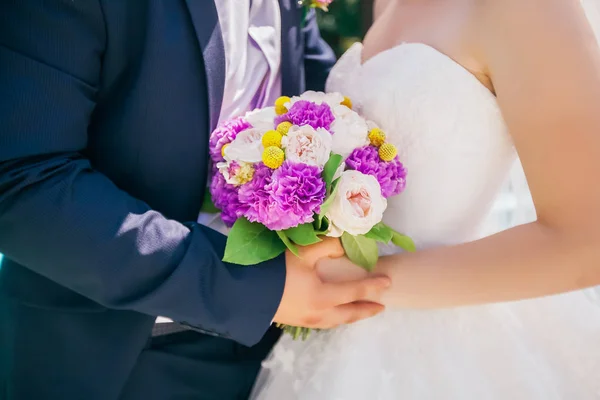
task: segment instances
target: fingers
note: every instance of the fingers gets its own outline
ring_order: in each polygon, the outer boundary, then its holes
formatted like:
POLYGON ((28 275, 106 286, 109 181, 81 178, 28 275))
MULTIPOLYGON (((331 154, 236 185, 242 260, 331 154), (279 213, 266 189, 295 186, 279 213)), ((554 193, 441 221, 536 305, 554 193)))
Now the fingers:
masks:
POLYGON ((328 252, 327 257, 334 258, 338 258, 344 256, 345 254, 343 247, 339 238, 331 238, 327 237, 322 241, 325 242, 328 247, 328 252))
POLYGON ((354 281, 324 283, 321 292, 323 298, 323 302, 326 307, 344 305, 342 304, 353 303, 359 301, 366 301, 378 299, 391 284, 390 278, 381 276, 377 277, 372 277, 354 281))
POLYGON ((349 324, 368 318, 372 317, 384 311, 384 306, 376 303, 365 302, 361 303, 354 303, 337 306, 333 311, 333 315, 327 320, 333 325, 329 328, 333 328, 340 325, 349 324))
POLYGON ((313 245, 300 248, 300 256, 307 265, 313 268, 319 259, 329 258, 338 258, 344 256, 345 253, 339 239, 326 237, 320 242, 313 245))
POLYGON ((341 257, 337 258, 327 258, 318 261, 316 265, 316 273, 323 282, 342 282, 363 280, 369 276, 369 272, 362 268, 354 264, 346 257, 341 257))

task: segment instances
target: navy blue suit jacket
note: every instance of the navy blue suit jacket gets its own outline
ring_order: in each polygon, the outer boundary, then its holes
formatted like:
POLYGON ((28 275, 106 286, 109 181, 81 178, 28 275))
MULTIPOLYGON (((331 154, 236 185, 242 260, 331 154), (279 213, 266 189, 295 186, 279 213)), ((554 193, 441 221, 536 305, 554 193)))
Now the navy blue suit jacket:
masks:
MULTIPOLYGON (((3 359, 2 377, 9 393, 11 385, 36 384, 37 376, 69 377, 74 386, 87 374, 101 374, 102 379, 124 379, 148 339, 156 316, 166 316, 202 331, 249 345, 256 344, 267 330, 280 301, 285 280, 285 267, 283 257, 247 269, 221 262, 226 238, 195 222, 206 189, 208 135, 218 121, 226 66, 215 4, 206 0, 0 0, 0 250, 6 257, 0 273, 1 310, 0 349, 3 359), (80 364, 84 357, 95 366, 80 364)), ((297 94, 306 89, 321 90, 335 57, 319 36, 313 12, 302 24, 302 11, 295 0, 280 0, 282 19, 282 74, 284 94, 297 94)))

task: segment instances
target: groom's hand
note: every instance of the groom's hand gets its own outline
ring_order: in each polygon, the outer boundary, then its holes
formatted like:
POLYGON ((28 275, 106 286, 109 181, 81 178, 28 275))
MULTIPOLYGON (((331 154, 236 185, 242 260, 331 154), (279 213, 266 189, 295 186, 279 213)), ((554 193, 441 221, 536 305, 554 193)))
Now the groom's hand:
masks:
POLYGON ((365 301, 370 298, 378 298, 390 284, 389 278, 383 277, 372 277, 346 282, 324 282, 319 276, 315 267, 318 261, 327 258, 337 258, 345 255, 338 239, 326 238, 323 242, 300 249, 301 255, 297 257, 290 253, 286 253, 286 281, 282 300, 273 321, 283 324, 313 328, 327 329, 350 323, 376 315, 384 309, 382 305, 365 301))

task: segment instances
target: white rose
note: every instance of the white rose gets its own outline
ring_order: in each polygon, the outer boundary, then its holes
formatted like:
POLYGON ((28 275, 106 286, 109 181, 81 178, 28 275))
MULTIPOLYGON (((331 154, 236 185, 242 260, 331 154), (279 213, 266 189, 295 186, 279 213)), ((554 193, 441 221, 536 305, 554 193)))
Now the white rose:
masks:
POLYGON ((262 155, 264 148, 262 142, 263 131, 256 128, 249 128, 239 133, 234 141, 232 141, 229 145, 225 147, 224 154, 226 161, 234 161, 250 163, 260 162, 262 159, 262 155))
POLYGON ((303 100, 312 102, 318 105, 325 103, 329 105, 332 108, 340 105, 340 103, 344 100, 344 96, 341 94, 336 92, 328 93, 312 91, 308 91, 299 96, 292 97, 289 103, 285 104, 288 109, 294 104, 298 101, 303 100))
POLYGON ((315 129, 308 125, 300 127, 294 125, 290 130, 287 135, 283 137, 282 144, 285 149, 286 160, 318 166, 322 168, 329 159, 332 147, 332 135, 326 130, 321 128, 315 129))
POLYGON ((327 236, 339 237, 345 232, 354 235, 366 234, 378 223, 382 220, 384 212, 387 206, 387 201, 381 194, 381 188, 376 178, 370 175, 366 175, 354 170, 350 170, 343 172, 337 185, 335 196, 332 204, 326 215, 329 219, 331 224, 331 229, 327 236))
POLYGON ((261 109, 257 109, 253 111, 248 112, 244 117, 252 126, 254 128, 261 130, 263 133, 269 130, 274 129, 274 121, 276 117, 275 107, 268 107, 261 109))
POLYGON ((331 126, 331 130, 333 134, 333 142, 332 151, 346 158, 357 148, 365 146, 369 144, 368 134, 369 130, 367 123, 359 114, 344 106, 339 105, 333 108, 335 119, 331 126))

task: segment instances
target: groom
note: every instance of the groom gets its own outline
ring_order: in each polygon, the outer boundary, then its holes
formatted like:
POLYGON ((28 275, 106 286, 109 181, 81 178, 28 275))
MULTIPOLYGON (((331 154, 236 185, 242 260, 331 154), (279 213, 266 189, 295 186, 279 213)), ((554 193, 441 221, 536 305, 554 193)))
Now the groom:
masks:
POLYGON ((226 238, 196 222, 204 196, 209 164, 207 154, 208 136, 219 121, 271 103, 283 93, 293 95, 308 89, 321 90, 335 56, 320 38, 313 13, 304 14, 295 0, 140 0, 0 0, 0 251, 7 256, 0 274, 0 397, 4 399, 101 399, 235 399, 247 397, 261 362, 277 338, 279 331, 269 328, 272 321, 325 328, 373 315, 381 306, 355 302, 384 288, 378 279, 337 285, 320 282, 313 267, 320 258, 340 255, 339 243, 326 242, 307 249, 303 260, 287 255, 254 267, 241 268, 221 262, 226 238), (159 315, 177 323, 156 324, 159 315))

